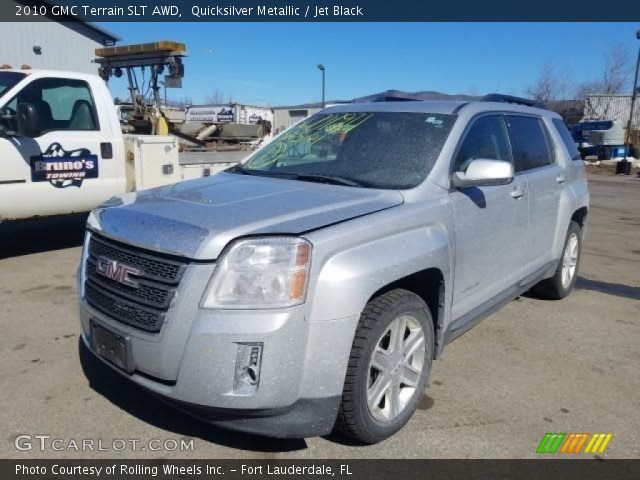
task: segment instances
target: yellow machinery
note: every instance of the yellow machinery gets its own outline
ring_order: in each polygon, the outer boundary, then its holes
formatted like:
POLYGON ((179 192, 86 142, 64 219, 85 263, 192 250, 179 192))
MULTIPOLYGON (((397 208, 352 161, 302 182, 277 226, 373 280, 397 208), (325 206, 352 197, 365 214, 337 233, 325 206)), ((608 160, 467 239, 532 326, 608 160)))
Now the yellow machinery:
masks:
POLYGON ((96 57, 95 62, 100 65, 98 73, 106 82, 113 76, 120 78, 126 71, 133 112, 128 122, 134 133, 158 135, 175 135, 196 143, 203 143, 191 137, 187 136, 172 128, 162 111, 159 80, 160 75, 164 75, 164 86, 170 88, 177 88, 181 87, 184 74, 184 66, 182 60, 186 55, 186 46, 181 43, 170 41, 161 41, 151 43, 115 46, 96 49, 95 53, 96 57), (150 90, 152 94, 152 102, 145 101, 146 94, 150 90), (149 73, 148 86, 145 87, 145 75, 148 69, 149 73), (138 79, 137 68, 141 73, 141 83, 138 79))

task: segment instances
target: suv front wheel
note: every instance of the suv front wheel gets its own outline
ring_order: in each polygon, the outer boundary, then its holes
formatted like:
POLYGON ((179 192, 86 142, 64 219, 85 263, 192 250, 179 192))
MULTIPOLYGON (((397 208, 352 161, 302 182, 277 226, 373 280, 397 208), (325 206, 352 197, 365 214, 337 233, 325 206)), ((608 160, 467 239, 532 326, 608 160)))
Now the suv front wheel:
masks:
POLYGON ((340 430, 362 442, 372 444, 385 439, 401 429, 411 418, 423 393, 432 363, 434 343, 433 322, 427 305, 420 297, 406 290, 396 289, 371 300, 364 309, 354 338, 345 381, 337 425, 340 430))

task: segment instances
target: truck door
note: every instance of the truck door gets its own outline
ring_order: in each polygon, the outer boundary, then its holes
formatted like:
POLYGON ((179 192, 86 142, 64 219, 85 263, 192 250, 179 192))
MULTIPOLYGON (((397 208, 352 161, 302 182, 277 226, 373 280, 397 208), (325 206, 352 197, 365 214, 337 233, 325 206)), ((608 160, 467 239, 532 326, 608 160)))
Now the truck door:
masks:
MULTIPOLYGON (((451 198, 454 209, 455 237, 455 256, 452 319, 451 330, 456 330, 475 318, 479 310, 490 307, 489 303, 518 284, 522 276, 528 226, 528 208, 526 179, 516 177, 511 184, 491 186, 470 187, 452 191, 451 198)), ((503 160, 513 162, 503 117, 499 114, 488 114, 476 118, 467 129, 453 161, 453 171, 465 171, 468 164, 475 159, 503 160)))
POLYGON ((17 151, 19 147, 17 144, 17 139, 10 137, 0 137, 0 191, 10 188, 16 188, 9 186, 13 186, 26 183, 29 175, 29 171, 27 163, 21 160, 17 151))
POLYGON ((3 137, 0 141, 0 219, 12 219, 68 213, 90 210, 110 195, 114 188, 109 182, 100 180, 116 177, 115 166, 102 164, 101 142, 109 141, 100 127, 100 120, 93 94, 88 82, 75 78, 48 77, 35 78, 2 106, 6 112, 17 112, 21 103, 31 103, 37 112, 38 134, 35 138, 19 137, 3 137))
MULTIPOLYGON (((10 160, 11 157, 16 155, 16 149, 12 144, 13 138, 6 135, 0 135, 0 190, 10 185, 25 183, 28 175, 28 170, 24 162, 14 161, 10 160)), ((0 96, 2 96, 14 86, 24 79, 26 74, 22 72, 6 71, 0 71, 0 96)), ((0 127, 3 131, 15 129, 15 124, 10 121, 11 117, 15 118, 15 111, 5 106, 0 107, 0 127)), ((0 210, 0 222, 4 211, 0 210)))

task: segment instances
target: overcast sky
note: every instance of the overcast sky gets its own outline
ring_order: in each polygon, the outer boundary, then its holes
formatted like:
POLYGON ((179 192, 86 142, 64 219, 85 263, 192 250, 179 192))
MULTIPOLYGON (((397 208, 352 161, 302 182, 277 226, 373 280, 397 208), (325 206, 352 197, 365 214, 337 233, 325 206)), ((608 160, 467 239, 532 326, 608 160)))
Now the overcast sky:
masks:
MULTIPOLYGON (((189 98, 201 103, 216 90, 238 102, 275 105, 294 104, 321 100, 321 76, 315 65, 326 64, 327 99, 349 99, 389 89, 412 91, 433 90, 448 93, 485 94, 497 90, 503 93, 522 95, 526 85, 536 78, 542 65, 552 61, 576 83, 591 79, 602 71, 605 52, 616 44, 623 44, 628 51, 630 63, 635 63, 639 42, 634 35, 640 24, 624 23, 464 23, 369 24, 361 23, 333 23, 329 24, 299 23, 106 23, 100 25, 123 38, 121 43, 137 43, 166 39, 186 43, 189 51, 182 90, 169 90, 169 98, 189 98)), ((111 81, 114 95, 127 96, 124 81, 111 81)))

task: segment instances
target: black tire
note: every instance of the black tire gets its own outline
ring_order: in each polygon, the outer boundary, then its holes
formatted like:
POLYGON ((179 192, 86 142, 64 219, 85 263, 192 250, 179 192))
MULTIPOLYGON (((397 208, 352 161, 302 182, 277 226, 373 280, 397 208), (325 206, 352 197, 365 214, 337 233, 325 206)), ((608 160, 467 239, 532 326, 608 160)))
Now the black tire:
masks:
MULTIPOLYGON (((424 391, 431 368, 434 349, 434 332, 432 318, 427 305, 420 297, 411 292, 401 289, 395 289, 371 300, 362 312, 352 345, 336 427, 344 433, 366 444, 373 444, 383 440, 400 430, 409 420, 413 414, 424 391), (370 411, 367 400, 367 393, 371 378, 370 363, 373 353, 381 339, 395 320, 406 315, 412 317, 412 321, 417 320, 424 335, 424 356, 419 379, 411 397, 396 417, 387 421, 380 421, 370 411)), ((414 354, 405 358, 412 358, 414 354)))
POLYGON ((598 151, 598 160, 609 160, 611 157, 611 151, 610 147, 601 147, 598 151))
POLYGON ((579 155, 580 153, 580 158, 583 160, 585 160, 586 156, 587 156, 583 148, 582 147, 578 147, 579 155))
POLYGON ((577 278, 579 269, 582 249, 582 231, 580 226, 576 221, 571 221, 568 230, 565 240, 561 257, 553 277, 543 280, 532 288, 532 292, 536 295, 543 298, 556 300, 564 298, 570 293, 574 286, 577 278), (578 252, 575 270, 570 281, 567 285, 563 284, 563 269, 565 254, 569 244, 569 239, 576 234, 578 252))

